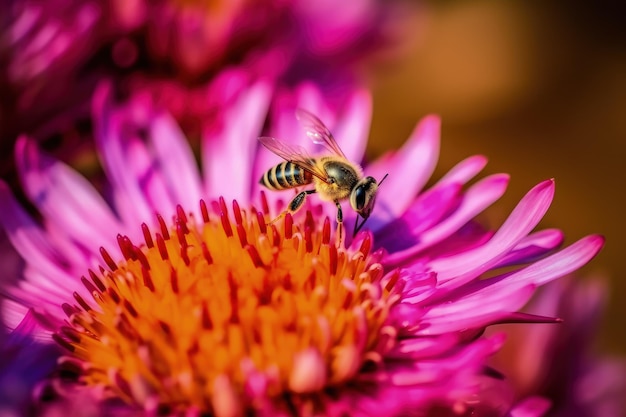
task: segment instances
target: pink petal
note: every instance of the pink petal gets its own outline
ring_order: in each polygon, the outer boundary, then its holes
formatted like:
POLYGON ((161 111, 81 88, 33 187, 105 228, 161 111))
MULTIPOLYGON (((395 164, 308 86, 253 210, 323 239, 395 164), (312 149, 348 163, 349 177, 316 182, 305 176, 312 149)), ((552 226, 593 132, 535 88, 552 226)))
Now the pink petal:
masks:
POLYGON ((414 245, 421 241, 421 233, 426 230, 438 224, 445 215, 449 214, 452 208, 459 205, 459 196, 462 186, 480 172, 487 162, 486 158, 479 156, 475 156, 466 159, 455 166, 439 181, 432 187, 418 196, 408 209, 404 212, 402 216, 386 224, 383 219, 378 218, 379 210, 375 210, 368 226, 376 230, 383 224, 382 228, 377 233, 377 242, 380 246, 384 246, 391 253, 414 245), (399 235, 398 230, 404 232, 399 235), (402 235, 402 239, 397 238, 402 235))
POLYGON ((551 324, 560 323, 564 321, 559 318, 552 317, 533 314, 521 312, 513 312, 507 314, 500 319, 495 324, 525 323, 538 323, 551 324))
MULTIPOLYGON (((402 216, 388 223, 376 232, 376 244, 392 253, 412 247, 421 241, 421 235, 426 230, 438 224, 452 209, 458 205, 461 198, 461 184, 452 183, 430 189, 418 196, 413 203, 402 216)), ((374 223, 378 223, 377 210, 375 210, 370 221, 374 223)))
MULTIPOLYGON (((3 320, 3 324, 8 330, 16 329, 26 321, 28 327, 23 330, 32 330, 32 337, 38 341, 46 343, 52 342, 51 335, 51 331, 40 325, 38 318, 30 309, 17 302, 10 299, 4 299, 0 311, 3 320), (30 328, 31 319, 37 321, 34 328, 30 328)), ((62 326, 63 322, 51 317, 49 321, 51 323, 58 323, 62 326)), ((48 317, 44 313, 43 317, 48 317)))
POLYGON ((487 294, 483 292, 456 299, 448 303, 435 305, 426 312, 422 319, 423 328, 418 331, 417 335, 431 335, 459 331, 470 328, 480 328, 500 320, 512 311, 520 309, 531 298, 536 286, 530 285, 523 287, 515 285, 497 292, 487 294))
POLYGON ((14 329, 9 336, 7 340, 7 345, 18 344, 28 341, 29 337, 40 327, 34 317, 31 311, 28 311, 21 321, 14 329))
MULTIPOLYGON (((427 262, 427 260, 439 258, 446 258, 452 255, 473 250, 487 243, 494 235, 496 231, 485 230, 481 224, 472 220, 463 226, 451 236, 439 243, 426 249, 414 259, 418 262, 427 262)), ((410 263, 413 264, 414 260, 410 260, 410 263)))
POLYGON ((95 252, 94 241, 99 246, 104 245, 115 246, 113 231, 121 231, 122 227, 106 203, 89 182, 65 164, 47 157, 40 153, 35 144, 23 136, 16 145, 16 160, 23 182, 25 190, 31 200, 42 213, 48 221, 56 224, 59 231, 95 252))
POLYGON ((275 96, 271 116, 273 122, 271 127, 270 134, 281 140, 302 146, 313 155, 327 152, 324 148, 317 145, 307 136, 305 131, 295 116, 295 111, 300 108, 309 111, 318 117, 329 129, 334 135, 335 129, 336 117, 339 112, 329 108, 329 107, 320 90, 312 83, 307 82, 300 85, 293 91, 282 91, 275 96))
MULTIPOLYGON (((455 317, 460 312, 469 313, 466 318, 471 321, 472 309, 478 314, 492 313, 497 309, 506 312, 511 312, 519 309, 530 295, 524 293, 523 288, 534 288, 576 270, 593 258, 601 248, 604 242, 603 237, 592 235, 582 239, 557 253, 543 259, 515 272, 479 281, 458 289, 455 293, 461 292, 471 294, 457 299, 451 298, 439 299, 440 304, 436 305, 425 314, 423 320, 431 319, 436 316, 446 323, 434 323, 434 328, 439 332, 442 324, 444 329, 448 329, 457 325, 468 325, 468 321, 464 321, 463 317, 455 317)), ((489 320, 501 320, 504 316, 488 316, 489 320)), ((438 299, 434 297, 428 302, 432 302, 438 299)))
POLYGON ((358 163, 363 159, 369 133, 372 113, 372 98, 369 92, 365 90, 357 90, 351 96, 344 113, 342 113, 339 124, 335 128, 333 133, 339 145, 346 156, 349 160, 358 163))
POLYGON ((19 326, 29 313, 29 309, 21 304, 10 299, 4 299, 0 307, 1 309, 2 323, 6 328, 10 330, 15 329, 19 326))
POLYGON ((487 163, 487 158, 481 155, 476 155, 463 160, 451 169, 439 180, 435 186, 451 183, 458 183, 465 184, 482 170, 487 163))
POLYGON ((404 286, 402 289, 402 303, 417 304, 426 299, 436 290, 437 282, 436 273, 431 271, 427 272, 415 271, 412 269, 402 269, 400 272, 400 280, 405 282, 404 286))
POLYGON ((445 258, 435 259, 430 262, 430 267, 437 272, 440 285, 439 289, 444 293, 450 289, 458 287, 463 284, 472 280, 484 272, 492 268, 536 226, 547 210, 552 200, 554 193, 554 183, 551 179, 537 185, 527 193, 501 227, 488 242, 474 250, 445 258))
POLYGON ((476 370, 483 367, 485 357, 490 355, 502 347, 504 340, 504 335, 499 334, 487 339, 488 338, 481 339, 458 350, 452 355, 430 359, 423 359, 415 363, 414 367, 405 366, 393 374, 392 379, 392 383, 396 385, 408 385, 443 381, 456 376, 465 372, 469 375, 475 375, 476 370))
POLYGON ((463 200, 453 213, 433 227, 421 234, 420 239, 421 241, 416 251, 435 244, 450 236, 477 215, 490 205, 499 199, 505 193, 509 180, 509 176, 505 174, 497 174, 487 177, 479 181, 468 189, 463 196, 463 200))
POLYGON ((515 406, 513 410, 510 411, 509 417, 539 417, 543 416, 551 409, 552 403, 547 399, 542 397, 534 396, 535 397, 530 397, 523 400, 515 406))
POLYGON ((269 103, 271 91, 270 86, 264 83, 257 83, 238 97, 223 110, 222 117, 219 121, 220 125, 211 127, 216 131, 205 131, 203 135, 202 148, 202 157, 204 181, 207 195, 213 198, 222 196, 228 201, 236 198, 241 204, 246 204, 253 187, 259 178, 253 178, 253 170, 256 150, 258 146, 257 139, 261 134, 269 103))
POLYGON ((199 216, 198 204, 203 195, 201 182, 198 168, 193 154, 184 135, 173 118, 168 115, 163 114, 156 117, 150 125, 150 143, 154 148, 154 158, 162 172, 166 186, 175 204, 180 204, 188 211, 196 210, 199 216))
POLYGON ((506 255, 496 267, 508 266, 522 262, 530 262, 544 255, 562 244, 564 237, 563 233, 557 229, 546 229, 529 235, 520 241, 520 242, 510 253, 506 255))
MULTIPOLYGON (((110 103, 110 86, 103 84, 94 93, 93 107, 95 130, 95 137, 102 165, 113 187, 115 204, 118 212, 125 224, 138 225, 147 220, 152 225, 155 210, 146 199, 145 189, 140 186, 140 179, 130 173, 135 169, 136 162, 128 159, 127 149, 128 145, 127 140, 122 138, 122 118, 114 113, 110 103)), ((138 112, 143 109, 133 109, 138 112)))
POLYGON ((6 232, 9 239, 14 247, 26 262, 52 278, 64 276, 66 273, 61 265, 71 264, 63 255, 63 253, 58 252, 56 247, 50 244, 46 234, 21 207, 14 198, 6 184, 0 181, 0 207, 2 214, 0 221, 6 232))
POLYGON ((409 206, 417 194, 424 186, 434 170, 439 152, 440 119, 435 116, 428 116, 418 124, 411 136, 402 148, 392 155, 376 161, 366 169, 366 173, 380 181, 385 174, 389 175, 379 190, 376 205, 377 215, 381 220, 379 227, 395 218, 400 216, 409 206))
POLYGON ((392 351, 387 353, 385 356, 391 358, 416 360, 421 359, 440 356, 458 345, 459 341, 459 337, 458 333, 447 333, 440 335, 436 335, 432 337, 424 337, 404 338, 399 341, 392 351))
POLYGON ((537 285, 543 285, 553 280, 576 270, 584 265, 592 259, 600 250, 603 247, 605 239, 599 235, 591 235, 583 238, 564 249, 500 279, 497 277, 491 278, 498 281, 487 288, 488 291, 497 291, 504 287, 514 285, 524 285, 530 283, 537 285))
MULTIPOLYGON (((460 204, 453 213, 430 229, 420 234, 418 243, 408 249, 391 254, 385 259, 385 263, 391 265, 396 265, 409 259, 425 249, 434 245, 449 237, 487 207, 500 198, 504 193, 508 184, 509 178, 506 174, 497 174, 485 178, 475 184, 466 191, 460 204)), ((435 260, 434 270, 441 274, 436 265, 438 261, 435 260)), ((465 256, 468 254, 463 254, 459 256, 465 256)))
MULTIPOLYGON (((160 163, 152 154, 148 146, 152 138, 142 139, 134 132, 129 132, 127 127, 128 121, 121 120, 118 126, 119 130, 109 138, 117 137, 120 152, 124 157, 114 166, 119 170, 124 170, 115 177, 125 176, 124 185, 137 190, 150 208, 152 213, 157 212, 167 216, 174 211, 176 202, 167 186, 165 178, 162 172, 160 163)), ((153 216, 142 218, 143 221, 149 221, 153 216)), ((147 127, 149 132, 153 131, 150 123, 147 127)))

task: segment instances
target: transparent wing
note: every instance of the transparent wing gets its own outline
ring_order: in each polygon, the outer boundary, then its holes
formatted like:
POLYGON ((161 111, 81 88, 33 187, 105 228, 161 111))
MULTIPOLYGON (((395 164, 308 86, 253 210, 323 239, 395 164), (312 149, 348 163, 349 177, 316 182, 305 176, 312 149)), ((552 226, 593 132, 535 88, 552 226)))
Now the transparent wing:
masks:
POLYGON ((309 155, 305 148, 295 145, 290 145, 271 137, 259 137, 259 141, 267 148, 274 153, 287 161, 291 162, 308 171, 313 175, 325 182, 328 180, 326 172, 320 169, 315 163, 315 159, 309 155))
POLYGON ((321 120, 311 113, 303 109, 296 109, 296 117, 305 131, 307 135, 314 143, 323 145, 325 147, 334 154, 343 158, 347 158, 337 143, 329 129, 325 126, 321 120))

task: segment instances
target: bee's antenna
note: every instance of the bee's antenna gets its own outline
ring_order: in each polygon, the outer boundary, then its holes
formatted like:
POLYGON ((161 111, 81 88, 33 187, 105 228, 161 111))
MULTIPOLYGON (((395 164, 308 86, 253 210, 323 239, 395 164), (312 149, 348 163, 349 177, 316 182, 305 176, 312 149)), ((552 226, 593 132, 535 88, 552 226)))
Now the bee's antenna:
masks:
MULTIPOLYGON (((359 232, 366 222, 368 218, 364 218, 360 225, 358 222, 359 217, 357 216, 355 219, 355 224, 352 237, 354 238, 358 232, 359 232)), ((388 176, 388 172, 387 175, 386 173, 378 184, 379 188, 381 185, 388 176)))
POLYGON ((353 239, 356 235, 358 233, 365 222, 364 220, 359 227, 358 222, 359 217, 358 214, 355 218, 354 228, 352 237, 353 239))

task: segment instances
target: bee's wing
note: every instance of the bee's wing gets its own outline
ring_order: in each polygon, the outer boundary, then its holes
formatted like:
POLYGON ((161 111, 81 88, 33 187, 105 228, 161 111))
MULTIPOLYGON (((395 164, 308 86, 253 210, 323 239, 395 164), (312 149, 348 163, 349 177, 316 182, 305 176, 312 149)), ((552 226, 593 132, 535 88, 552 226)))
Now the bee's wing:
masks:
POLYGON ((314 163, 315 159, 309 155, 305 148, 295 145, 290 145, 271 137, 259 137, 259 141, 267 148, 274 153, 287 161, 295 164, 308 171, 313 175, 325 182, 328 182, 327 174, 314 163))
POLYGON ((307 135, 314 143, 323 145, 325 147, 334 154, 343 158, 346 159, 346 157, 334 138, 329 129, 325 126, 321 120, 311 113, 303 109, 296 109, 296 116, 307 135))

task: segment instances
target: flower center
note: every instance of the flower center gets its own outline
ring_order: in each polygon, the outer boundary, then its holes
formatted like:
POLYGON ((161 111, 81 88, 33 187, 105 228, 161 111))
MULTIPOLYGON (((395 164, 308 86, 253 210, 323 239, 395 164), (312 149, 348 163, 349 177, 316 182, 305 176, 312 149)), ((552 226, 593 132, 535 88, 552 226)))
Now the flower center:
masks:
POLYGON ((54 338, 81 361, 81 380, 86 384, 104 386, 126 401, 148 407, 151 403, 174 410, 194 407, 220 416, 255 408, 259 399, 276 398, 295 401, 352 381, 367 362, 380 358, 381 335, 389 333, 385 322, 394 298, 382 281, 382 267, 370 253, 371 241, 366 237, 357 251, 351 252, 331 241, 331 226, 328 218, 321 222, 309 211, 301 224, 295 224, 289 215, 275 224, 266 225, 270 212, 244 211, 234 201, 231 221, 224 199, 209 208, 201 201, 202 220, 189 215, 179 206, 171 228, 159 217, 160 231, 154 234, 143 224, 145 243, 137 246, 124 236, 117 236, 125 261, 115 263, 103 248, 101 252, 108 268, 82 279, 96 302, 88 302, 75 293, 79 306, 63 305, 71 325, 61 330, 54 338))

